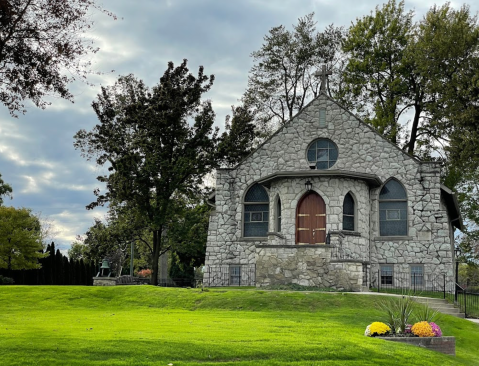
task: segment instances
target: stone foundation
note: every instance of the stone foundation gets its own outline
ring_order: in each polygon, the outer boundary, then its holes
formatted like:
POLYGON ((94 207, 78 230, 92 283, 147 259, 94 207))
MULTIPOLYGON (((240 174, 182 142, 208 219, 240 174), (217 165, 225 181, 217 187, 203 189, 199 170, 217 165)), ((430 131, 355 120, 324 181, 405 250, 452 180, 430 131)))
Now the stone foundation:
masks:
POLYGON ((331 288, 339 290, 356 291, 361 291, 362 283, 362 262, 358 261, 341 261, 335 260, 331 261, 331 253, 332 247, 328 245, 256 245, 256 287, 289 284, 297 284, 303 286, 309 286, 323 288, 331 288))

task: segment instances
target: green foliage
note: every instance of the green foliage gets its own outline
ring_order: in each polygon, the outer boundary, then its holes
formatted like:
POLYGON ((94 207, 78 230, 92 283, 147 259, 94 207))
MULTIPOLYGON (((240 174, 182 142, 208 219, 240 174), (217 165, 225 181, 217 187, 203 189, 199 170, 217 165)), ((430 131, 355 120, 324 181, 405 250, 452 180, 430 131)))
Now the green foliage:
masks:
POLYGON ((96 190, 97 200, 87 207, 91 208, 111 202, 120 207, 125 206, 140 218, 145 228, 153 235, 151 268, 153 272, 152 284, 157 284, 158 264, 159 256, 166 246, 162 237, 171 220, 170 207, 175 196, 183 195, 188 196, 197 192, 204 176, 219 164, 218 147, 218 129, 213 129, 215 115, 210 102, 201 100, 203 94, 210 90, 214 77, 204 75, 203 67, 199 68, 197 78, 188 71, 186 59, 182 64, 176 67, 170 62, 158 85, 150 89, 132 75, 120 78, 113 87, 103 88, 93 106, 100 122, 89 132, 81 129, 75 136, 75 148, 80 149, 86 158, 95 158, 98 165, 110 165, 109 175, 98 177, 98 181, 106 183, 107 191, 103 194, 96 190))
POLYGON ((0 206, 4 205, 3 204, 3 197, 1 196, 6 196, 12 198, 12 190, 13 192, 11 185, 8 184, 3 181, 0 173, 0 206))
POLYGON ((377 7, 375 13, 360 19, 351 27, 344 43, 344 51, 350 55, 344 78, 345 84, 341 100, 348 106, 356 106, 359 114, 385 136, 405 149, 410 154, 430 159, 432 151, 448 154, 458 160, 468 158, 463 154, 474 154, 475 149, 470 138, 475 130, 477 117, 476 104, 479 57, 477 50, 479 44, 477 18, 471 17, 467 5, 455 10, 447 3, 441 7, 433 6, 422 20, 416 23, 412 22, 413 12, 404 12, 404 3, 391 0, 381 8, 377 7), (409 131, 404 128, 399 119, 411 108, 414 112, 409 131), (464 135, 463 126, 470 126, 473 132, 464 135))
POLYGON ((413 12, 404 13, 404 1, 397 4, 395 0, 391 0, 381 8, 376 7, 375 13, 359 19, 351 28, 343 44, 343 50, 350 55, 344 76, 345 86, 343 90, 343 101, 346 105, 355 107, 365 121, 369 122, 382 134, 396 144, 400 128, 399 119, 402 112, 399 107, 404 101, 407 96, 408 91, 410 67, 407 63, 405 55, 407 45, 411 41, 413 12))
POLYGON ((421 304, 421 305, 415 308, 414 313, 415 322, 420 322, 425 321, 429 323, 434 322, 438 319, 440 315, 438 311, 433 309, 427 304, 421 304))
POLYGON ((51 103, 44 98, 52 94, 68 100, 73 100, 73 96, 68 89, 68 84, 75 80, 85 81, 88 74, 91 74, 90 63, 87 58, 98 51, 91 39, 85 39, 84 34, 93 24, 91 13, 94 8, 114 18, 114 15, 101 9, 93 0, 25 0, 11 1, 1 0, 0 5, 0 22, 1 26, 0 39, 0 100, 9 110, 12 116, 17 116, 18 112, 25 113, 24 99, 30 99, 37 107, 44 108, 51 103))
POLYGON ((321 82, 320 78, 314 75, 324 63, 330 69, 338 65, 340 44, 343 34, 343 29, 331 25, 322 33, 317 33, 315 24, 313 20, 314 12, 299 19, 291 32, 283 26, 273 27, 264 38, 264 42, 261 48, 251 54, 254 64, 249 73, 248 86, 243 97, 244 105, 254 110, 256 121, 261 132, 270 133, 278 124, 282 125, 300 111, 313 98, 319 94, 321 82))
POLYGON ((17 209, 13 207, 6 207, 0 206, 0 268, 5 268, 9 270, 39 268, 38 259, 43 258, 42 250, 41 231, 41 226, 38 218, 31 213, 31 210, 24 208, 17 209))
POLYGON ((386 314, 387 319, 386 322, 389 326, 393 334, 398 333, 403 333, 410 321, 411 316, 413 312, 413 299, 409 296, 403 296, 386 300, 386 301, 379 302, 379 306, 386 314))
POLYGON ((168 234, 168 241, 170 245, 172 254, 169 274, 171 278, 181 278, 186 280, 193 281, 195 277, 194 268, 204 265, 210 212, 211 208, 206 203, 190 202, 178 199, 174 203, 175 219, 169 227, 168 234))
POLYGON ((9 277, 5 277, 1 275, 0 275, 0 285, 12 285, 16 282, 11 278, 9 277))
POLYGON ((255 130, 254 117, 254 113, 243 106, 232 107, 232 118, 228 115, 225 122, 225 132, 222 134, 220 142, 218 146, 218 152, 224 165, 231 167, 238 163, 251 153, 257 139, 261 135, 255 130))

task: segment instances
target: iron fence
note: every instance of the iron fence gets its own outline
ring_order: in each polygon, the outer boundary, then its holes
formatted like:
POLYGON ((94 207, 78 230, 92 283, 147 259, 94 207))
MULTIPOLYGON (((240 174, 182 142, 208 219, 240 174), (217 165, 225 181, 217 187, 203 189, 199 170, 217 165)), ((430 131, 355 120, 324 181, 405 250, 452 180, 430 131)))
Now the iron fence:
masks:
POLYGON ((450 279, 444 274, 396 273, 379 270, 372 274, 371 287, 378 292, 382 292, 439 298, 443 298, 456 305, 465 316, 479 318, 479 294, 470 292, 460 286, 450 279))
POLYGON ((206 266, 203 275, 203 282, 204 286, 211 287, 243 286, 256 286, 256 269, 254 265, 220 265, 218 266, 206 266))

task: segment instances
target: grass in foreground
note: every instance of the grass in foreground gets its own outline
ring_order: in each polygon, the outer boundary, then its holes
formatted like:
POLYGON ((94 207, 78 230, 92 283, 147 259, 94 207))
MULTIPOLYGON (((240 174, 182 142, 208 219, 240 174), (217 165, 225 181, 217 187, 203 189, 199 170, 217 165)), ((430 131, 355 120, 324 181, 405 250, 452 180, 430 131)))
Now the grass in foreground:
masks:
POLYGON ((479 365, 479 355, 476 348, 479 341, 479 326, 468 321, 445 316, 438 322, 446 335, 456 335, 456 357, 448 356, 423 349, 363 336, 364 328, 373 321, 382 320, 384 315, 375 307, 378 297, 343 293, 319 293, 221 289, 205 292, 195 289, 176 289, 145 286, 97 287, 42 287, 0 286, 0 364, 5 365, 145 365, 231 365, 449 365, 479 365))

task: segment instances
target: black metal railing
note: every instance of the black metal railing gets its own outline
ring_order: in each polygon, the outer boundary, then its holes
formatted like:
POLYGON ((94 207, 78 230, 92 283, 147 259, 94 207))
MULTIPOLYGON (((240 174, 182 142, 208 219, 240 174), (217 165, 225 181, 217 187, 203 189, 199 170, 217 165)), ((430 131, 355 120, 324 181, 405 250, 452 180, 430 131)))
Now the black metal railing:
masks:
POLYGON ((371 283, 371 288, 378 292, 382 292, 420 296, 446 299, 451 303, 455 304, 466 317, 472 317, 479 318, 479 294, 470 292, 460 286, 443 274, 400 273, 396 273, 379 270, 372 274, 371 283))
POLYGON ((206 266, 203 275, 203 285, 207 287, 249 286, 256 286, 256 269, 254 265, 219 265, 217 266, 206 266))

